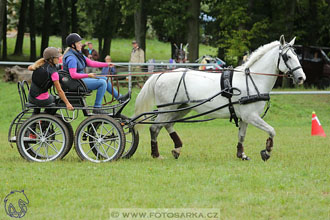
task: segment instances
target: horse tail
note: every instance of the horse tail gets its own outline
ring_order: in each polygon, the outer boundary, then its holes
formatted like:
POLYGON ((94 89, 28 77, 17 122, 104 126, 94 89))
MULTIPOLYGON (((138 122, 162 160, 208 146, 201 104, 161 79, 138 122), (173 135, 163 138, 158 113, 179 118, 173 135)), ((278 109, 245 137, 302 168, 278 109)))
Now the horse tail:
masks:
MULTIPOLYGON (((142 88, 136 99, 135 106, 135 111, 134 116, 137 116, 145 112, 151 111, 155 103, 155 94, 154 90, 156 82, 158 78, 159 74, 154 74, 156 75, 152 75, 146 82, 142 88)), ((139 124, 134 127, 138 130, 139 130, 143 127, 141 126, 143 125, 139 124)))

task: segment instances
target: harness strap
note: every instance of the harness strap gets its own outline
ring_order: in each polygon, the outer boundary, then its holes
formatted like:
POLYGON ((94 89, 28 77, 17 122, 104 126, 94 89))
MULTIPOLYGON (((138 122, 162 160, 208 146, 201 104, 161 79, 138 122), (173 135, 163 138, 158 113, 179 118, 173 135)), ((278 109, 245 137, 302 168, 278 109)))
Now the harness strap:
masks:
POLYGON ((186 85, 185 81, 185 77, 188 70, 187 68, 183 73, 178 84, 176 92, 173 98, 173 103, 175 103, 176 98, 182 82, 183 82, 186 95, 189 103, 190 101, 190 100, 186 85))

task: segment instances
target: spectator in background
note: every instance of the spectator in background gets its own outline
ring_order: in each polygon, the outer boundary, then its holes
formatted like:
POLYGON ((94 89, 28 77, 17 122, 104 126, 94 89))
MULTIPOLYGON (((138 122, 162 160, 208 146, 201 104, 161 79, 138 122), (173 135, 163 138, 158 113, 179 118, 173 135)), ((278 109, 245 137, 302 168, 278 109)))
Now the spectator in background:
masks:
MULTIPOLYGON (((133 47, 131 52, 130 61, 128 62, 133 63, 144 63, 144 53, 143 49, 139 48, 138 42, 134 40, 133 42, 132 40, 132 45, 133 47)), ((141 71, 141 66, 133 66, 132 69, 132 71, 137 71, 137 72, 141 71)))
MULTIPOLYGON (((90 42, 85 42, 85 43, 82 47, 82 51, 85 56, 90 59, 94 61, 97 61, 99 59, 99 55, 97 51, 93 48, 93 44, 90 42), (86 50, 85 47, 87 46, 88 46, 86 50)), ((93 73, 97 72, 98 69, 96 68, 86 67, 86 73, 93 73)))
POLYGON ((60 66, 60 68, 58 68, 63 70, 63 52, 62 48, 58 48, 58 52, 60 53, 59 61, 58 65, 60 66))
MULTIPOLYGON (((115 75, 117 74, 115 66, 112 64, 108 65, 110 66, 104 67, 102 69, 102 73, 100 74, 105 75, 115 75)), ((105 58, 105 62, 107 63, 111 63, 112 61, 110 54, 109 56, 108 54, 105 58)))

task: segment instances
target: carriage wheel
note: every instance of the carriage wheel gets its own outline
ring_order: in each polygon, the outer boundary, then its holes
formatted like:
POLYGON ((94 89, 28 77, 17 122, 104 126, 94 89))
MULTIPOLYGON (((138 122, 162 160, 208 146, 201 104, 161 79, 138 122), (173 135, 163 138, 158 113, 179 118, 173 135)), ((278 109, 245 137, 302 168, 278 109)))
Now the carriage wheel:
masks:
POLYGON ((69 133, 68 146, 62 158, 63 159, 70 151, 73 145, 74 141, 74 131, 72 125, 70 123, 63 121, 62 116, 59 114, 55 114, 55 116, 61 120, 66 126, 68 130, 69 133))
POLYGON ((75 140, 75 148, 79 157, 83 160, 88 160, 94 162, 106 162, 116 160, 122 155, 125 145, 125 136, 122 128, 118 122, 112 118, 108 116, 104 115, 96 115, 87 118, 79 125, 76 132, 75 140))
POLYGON ((25 121, 21 126, 18 132, 17 139, 17 147, 20 154, 24 158, 30 161, 43 162, 51 161, 59 159, 63 157, 65 152, 69 146, 69 132, 65 124, 61 120, 54 116, 46 114, 38 114, 25 121))
MULTIPOLYGON (((139 142, 139 133, 134 128, 129 128, 129 127, 124 125, 123 128, 125 135, 126 140, 125 149, 122 155, 122 158, 127 159, 128 159, 133 156, 137 149, 139 142)), ((120 122, 124 119, 124 120, 129 118, 128 117, 124 115, 121 115, 120 122)))
POLYGON ((68 146, 62 158, 63 159, 70 151, 73 145, 74 141, 74 132, 72 127, 70 123, 64 122, 64 124, 65 124, 67 128, 69 133, 68 146))

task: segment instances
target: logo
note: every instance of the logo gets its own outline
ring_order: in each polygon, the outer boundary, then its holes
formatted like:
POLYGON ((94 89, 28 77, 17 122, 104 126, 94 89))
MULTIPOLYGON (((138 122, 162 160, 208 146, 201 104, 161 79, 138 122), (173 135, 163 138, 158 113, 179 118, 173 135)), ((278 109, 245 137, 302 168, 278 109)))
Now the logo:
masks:
POLYGON ((24 217, 27 211, 27 204, 29 204, 29 201, 23 190, 21 191, 12 191, 5 197, 4 202, 4 207, 6 212, 8 216, 15 218, 20 218, 24 217))

